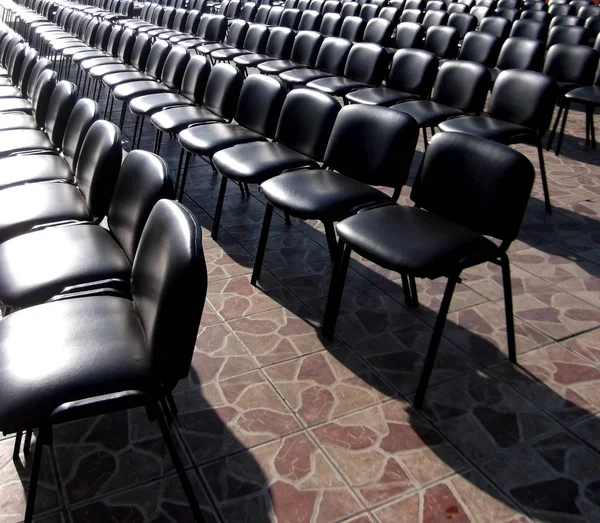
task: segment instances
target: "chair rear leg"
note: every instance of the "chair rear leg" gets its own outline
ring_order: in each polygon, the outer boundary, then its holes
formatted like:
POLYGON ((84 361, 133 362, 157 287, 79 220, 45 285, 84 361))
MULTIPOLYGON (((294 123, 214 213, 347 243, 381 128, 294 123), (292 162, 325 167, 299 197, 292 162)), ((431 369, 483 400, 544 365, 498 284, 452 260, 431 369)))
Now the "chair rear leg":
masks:
POLYGON ((592 148, 596 148, 595 130, 594 121, 594 107, 590 105, 589 112, 589 123, 591 139, 591 144, 592 148))
POLYGON ((214 216, 213 220, 213 224, 211 232, 211 237, 215 240, 217 240, 224 200, 226 192, 228 179, 224 176, 222 176, 220 188, 214 216))
POLYGON ((435 361, 446 319, 448 313, 456 283, 458 277, 449 277, 434 328, 421 374, 414 401, 414 407, 418 409, 422 407, 426 391, 435 361))
POLYGON ((543 154, 543 147, 542 143, 541 138, 538 138, 537 148, 538 152, 541 179, 543 188, 545 204, 545 209, 548 214, 552 214, 552 207, 551 205, 549 191, 543 154))
MULTIPOLYGON (((559 156, 561 148, 565 130, 568 114, 570 107, 570 101, 565 99, 564 109, 563 113, 561 126, 558 138, 557 145, 555 152, 555 156, 559 156)), ((586 136, 587 134, 587 124, 586 126, 586 136)))
POLYGON ((502 271, 504 294, 507 334, 507 341, 509 354, 509 358, 512 363, 517 363, 516 342, 514 324, 514 315, 512 295, 512 289, 509 258, 504 252, 500 259, 500 263, 502 271))
POLYGON ((251 284, 255 285, 260 277, 269 231, 274 208, 271 204, 267 202, 258 246, 251 278, 251 284))
POLYGON ((548 139, 546 151, 550 151, 555 136, 557 131, 559 122, 563 112, 565 104, 565 99, 563 98, 559 101, 557 114, 554 122, 553 127, 548 139))
POLYGON ((408 278, 406 274, 402 273, 401 276, 403 291, 404 296, 406 305, 410 307, 414 306, 413 305, 413 301, 411 293, 411 289, 410 284, 408 278))
POLYGON ((181 183, 179 193, 179 197, 178 199, 181 203, 183 199, 185 186, 190 163, 192 155, 190 152, 186 152, 185 162, 184 164, 183 173, 181 179, 181 183))
POLYGON ((29 483, 29 487, 24 523, 31 523, 33 519, 38 482, 42 455, 44 444, 48 441, 52 429, 51 425, 41 426, 38 432, 38 436, 36 442, 33 460, 29 483))
POLYGON ((28 430, 27 430, 25 434, 25 438, 23 446, 23 450, 24 454, 29 454, 33 432, 34 431, 30 429, 28 430))
POLYGON ((322 330, 323 335, 328 338, 333 338, 341 301, 352 249, 340 239, 338 248, 338 252, 332 274, 323 323, 322 330))
POLYGON ((331 260, 335 261, 338 246, 337 244, 337 240, 333 223, 329 222, 324 222, 326 237, 330 254, 331 260))

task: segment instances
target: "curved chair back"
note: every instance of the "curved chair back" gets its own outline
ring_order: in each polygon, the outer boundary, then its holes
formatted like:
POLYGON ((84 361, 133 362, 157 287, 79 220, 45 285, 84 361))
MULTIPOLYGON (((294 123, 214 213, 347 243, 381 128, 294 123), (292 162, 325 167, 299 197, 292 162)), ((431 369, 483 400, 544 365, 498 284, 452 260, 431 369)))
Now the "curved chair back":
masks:
MULTIPOLYGON (((381 18, 373 18, 367 22, 363 35, 363 41, 373 43, 384 46, 389 44, 394 27, 391 21, 381 18)), ((372 4, 364 4, 368 6, 372 4)))
POLYGON ((360 10, 359 15, 362 18, 367 22, 377 17, 380 10, 379 6, 373 3, 369 3, 362 5, 360 10))
POLYGON ((419 98, 426 99, 430 94, 437 74, 439 63, 437 57, 431 53, 427 51, 416 49, 400 49, 394 54, 386 85, 391 88, 418 96, 419 98))
POLYGON ((537 71, 541 71, 543 65, 545 50, 544 44, 540 41, 527 38, 517 37, 511 37, 505 41, 501 48, 497 63, 497 67, 502 70, 513 69, 527 69, 537 71))
POLYGON ((204 106, 213 113, 229 121, 234 114, 243 80, 242 76, 239 70, 232 65, 228 64, 219 63, 212 68, 207 81, 203 102, 204 106))
POLYGON ((340 75, 343 73, 345 65, 347 61, 348 55, 352 47, 352 43, 345 39, 334 37, 330 37, 324 39, 316 59, 315 67, 322 71, 340 75))
POLYGON ((448 15, 446 11, 436 10, 429 10, 424 13, 423 19, 421 23, 426 30, 431 27, 435 26, 439 26, 446 25, 448 19, 448 15))
POLYGON ((19 42, 13 49, 7 61, 7 71, 13 83, 13 84, 17 84, 20 76, 22 67, 26 54, 27 50, 25 44, 19 42))
POLYGON ((444 26, 436 26, 428 28, 425 39, 424 49, 431 52, 441 59, 448 59, 455 58, 458 53, 459 34, 456 28, 444 26))
POLYGON ((195 55, 191 57, 186 67, 182 80, 180 94, 184 96, 197 104, 201 104, 204 96, 206 86, 211 69, 210 61, 204 56, 195 55))
POLYGON ((336 13, 328 13, 322 16, 321 23, 319 28, 319 32, 325 37, 332 36, 338 36, 341 26, 342 19, 340 15, 336 13))
POLYGON ((163 84, 171 89, 178 90, 181 86, 183 76, 190 59, 190 55, 185 48, 178 46, 174 46, 170 51, 164 63, 160 78, 163 84))
POLYGON ((337 115, 340 109, 339 103, 332 96, 307 88, 302 88, 291 91, 287 96, 283 104, 275 135, 275 141, 318 161, 322 160, 337 115))
POLYGON ((490 34, 477 31, 472 31, 466 35, 463 41, 458 57, 461 60, 471 61, 479 63, 490 69, 496 65, 501 47, 501 43, 499 38, 490 34))
POLYGON ((279 27, 286 27, 294 30, 298 27, 300 20, 302 14, 300 10, 296 9, 284 9, 284 10, 279 21, 279 27))
POLYGON ((545 40, 545 35, 546 27, 545 23, 537 21, 521 19, 514 22, 509 35, 511 37, 521 37, 540 40, 545 40))
POLYGON ((100 118, 98 104, 91 99, 83 98, 76 102, 70 115, 64 134, 62 145, 62 154, 69 166, 72 172, 75 172, 83 141, 92 124, 100 118))
POLYGON ((283 59, 289 59, 294 40, 295 33, 291 29, 283 27, 273 27, 270 32, 265 51, 266 54, 274 58, 283 59))
POLYGON ((584 24, 583 20, 576 16, 572 15, 566 16, 557 16, 553 17, 549 25, 550 29, 558 25, 577 26, 583 26, 584 24))
POLYGON ((358 43, 353 45, 349 52, 344 71, 344 76, 351 79, 373 85, 378 85, 382 83, 387 69, 388 59, 386 51, 380 45, 369 43, 358 43))
POLYGON ((459 33, 460 39, 464 39, 467 33, 475 30, 477 25, 477 18, 470 14, 466 13, 453 13, 449 15, 447 25, 450 27, 454 27, 459 33))
POLYGON ((58 82, 58 77, 56 72, 46 68, 38 77, 33 88, 33 93, 31 98, 31 102, 37 126, 41 128, 44 126, 52 94, 58 82))
POLYGON ((214 42, 220 42, 224 40, 226 35, 227 27, 227 17, 220 15, 215 15, 209 19, 204 35, 205 41, 214 42))
POLYGON ((320 47, 323 41, 323 36, 319 33, 315 31, 302 31, 297 33, 292 48, 290 57, 292 61, 312 67, 314 66, 320 47))
POLYGON ((254 18, 254 22, 258 24, 266 24, 271 8, 269 5, 260 5, 257 10, 254 18))
POLYGON ((282 14, 284 10, 282 6, 275 6, 270 8, 265 24, 269 26, 278 26, 282 14))
POLYGON ((27 52, 23 61, 17 83, 23 94, 27 93, 29 83, 32 72, 34 67, 39 60, 39 56, 38 52, 34 49, 30 48, 27 52))
POLYGON ((507 39, 511 30, 512 22, 504 18, 500 17, 487 17, 481 21, 479 28, 480 32, 491 34, 499 38, 503 41, 507 39))
POLYGON ((45 130, 52 144, 57 148, 62 145, 65 132, 70 116, 77 100, 77 89, 75 85, 70 82, 63 80, 57 84, 52 94, 46 115, 45 122, 45 130))
POLYGON ((225 42, 226 43, 233 46, 237 48, 242 48, 244 43, 249 26, 247 22, 237 19, 239 20, 233 20, 229 28, 225 42))
POLYGON ((462 3, 459 3, 453 2, 448 5, 447 12, 450 14, 460 13, 464 13, 469 14, 468 12, 470 8, 466 4, 462 3))
POLYGON ((171 48, 170 44, 167 41, 158 39, 152 45, 146 62, 145 71, 146 73, 154 78, 160 78, 168 55, 169 55, 171 48))
POLYGON ((286 90, 282 83, 276 78, 262 75, 250 75, 244 82, 241 88, 234 118, 236 122, 245 127, 266 137, 274 137, 282 106, 286 96, 286 90))
POLYGON ((157 202, 163 198, 174 199, 174 191, 169 174, 168 166, 162 158, 146 151, 134 150, 127 155, 122 164, 107 214, 107 220, 109 229, 123 250, 129 261, 133 262, 143 230, 152 209, 157 202))
POLYGON ((394 41, 395 47, 399 49, 406 48, 415 48, 419 49, 422 48, 425 36, 425 30, 420 24, 412 22, 401 22, 397 27, 394 41))
POLYGON ((400 23, 410 22, 413 23, 420 23, 423 18, 423 12, 419 10, 415 9, 409 9, 405 8, 402 13, 400 19, 400 23))
POLYGON ((438 103, 457 108, 463 112, 479 114, 483 109, 491 81, 489 70, 481 64, 457 60, 444 62, 439 69, 433 89, 432 100, 438 103))
POLYGON ((263 25, 255 24, 249 25, 249 27, 244 40, 244 49, 250 51, 250 52, 263 53, 266 47, 267 42, 269 38, 269 29, 263 25))
POLYGON ((563 25, 565 26, 554 26, 550 31, 546 43, 547 50, 556 44, 585 45, 587 43, 588 37, 588 30, 584 27, 563 25))
POLYGON ((388 6, 382 8, 378 16, 381 18, 388 20, 395 26, 399 23, 401 12, 398 8, 388 6))
POLYGON ((144 33, 139 35, 135 38, 135 42, 131 50, 131 57, 130 61, 133 66, 140 71, 144 71, 148 60, 152 45, 152 40, 150 36, 144 33))
POLYGON ((348 40, 352 42, 358 42, 362 41, 363 36, 366 23, 363 19, 357 16, 348 16, 343 19, 339 34, 339 37, 348 40))
POLYGON ((591 47, 580 45, 555 44, 548 50, 544 64, 543 73, 555 80, 559 85, 564 84, 566 89, 570 89, 577 86, 585 86, 592 85, 595 72, 598 67, 598 54, 591 47))
POLYGON ((318 31, 321 23, 322 16, 319 12, 307 10, 302 12, 301 18, 298 27, 299 31, 303 30, 318 31))
POLYGON ((246 2, 242 7, 240 15, 240 19, 247 22, 253 22, 258 8, 255 2, 246 2))
POLYGON ((356 2, 347 2, 342 5, 340 12, 342 19, 352 16, 358 16, 360 12, 361 6, 356 2))

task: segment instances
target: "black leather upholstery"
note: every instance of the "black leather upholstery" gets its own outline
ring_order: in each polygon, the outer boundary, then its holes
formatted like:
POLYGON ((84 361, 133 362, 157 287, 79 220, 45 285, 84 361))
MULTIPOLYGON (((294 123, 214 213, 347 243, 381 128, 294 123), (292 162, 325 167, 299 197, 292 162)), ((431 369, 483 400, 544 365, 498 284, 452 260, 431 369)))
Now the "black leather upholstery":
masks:
POLYGON ((479 31, 472 31, 466 35, 462 43, 458 58, 461 60, 477 62, 489 68, 495 67, 501 47, 501 42, 499 38, 493 35, 479 31))
POLYGON ((259 72, 266 74, 279 74, 285 71, 299 67, 306 66, 310 67, 314 66, 318 52, 324 38, 319 33, 312 31, 301 31, 295 37, 289 60, 269 60, 258 65, 259 72))

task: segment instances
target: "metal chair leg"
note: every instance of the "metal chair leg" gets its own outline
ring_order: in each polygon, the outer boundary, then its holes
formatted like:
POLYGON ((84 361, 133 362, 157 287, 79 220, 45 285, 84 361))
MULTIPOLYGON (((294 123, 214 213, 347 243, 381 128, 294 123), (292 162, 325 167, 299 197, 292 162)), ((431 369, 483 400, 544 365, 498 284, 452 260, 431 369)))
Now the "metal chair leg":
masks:
POLYGON ((421 408, 424 400, 425 394, 435 361, 446 319, 456 284, 456 277, 449 277, 434 328, 421 374, 414 401, 414 408, 421 408))
POLYGON ((268 202, 266 206, 261 232, 253 269, 251 280, 251 284, 255 286, 260 276, 265 253, 274 207, 268 202))
POLYGON ((179 196, 178 201, 182 202, 184 194, 184 190, 187 178, 191 156, 192 156, 190 152, 186 152, 185 162, 184 164, 183 173, 181 179, 181 183, 179 192, 179 196))
POLYGON ((414 307, 418 307, 419 305, 418 293, 416 283, 414 276, 408 276, 408 280, 410 287, 410 292, 411 296, 412 304, 414 307))
POLYGON ((18 461, 21 447, 22 437, 22 432, 20 431, 16 433, 13 454, 13 461, 16 462, 18 461))
POLYGON ((559 100, 558 107, 558 111, 550 134, 548 139, 546 151, 550 151, 555 136, 558 128, 558 125, 564 109, 565 101, 564 96, 559 100))
POLYGON ((31 440, 32 440, 33 430, 32 431, 31 429, 26 431, 25 436, 23 447, 23 450, 24 454, 29 454, 30 450, 31 440))
POLYGON ((334 262, 336 258, 338 246, 334 226, 332 222, 324 222, 325 229, 328 246, 330 257, 334 262))
POLYGON ((408 278, 406 274, 401 274, 401 276, 403 291, 406 305, 410 307, 414 306, 413 305, 413 300, 412 298, 410 284, 408 278))
POLYGON ((336 258, 336 262, 333 269, 323 322, 322 331, 323 335, 328 338, 333 338, 341 301, 352 249, 340 239, 336 258))
POLYGON ((222 176, 220 188, 214 216, 213 220, 213 224, 211 232, 211 237, 215 240, 217 240, 221 217, 224 199, 226 192, 228 179, 224 176, 222 176))
MULTIPOLYGON (((568 114, 570 107, 570 100, 565 100, 564 109, 563 113, 561 126, 560 131, 558 137, 557 146, 555 152, 555 156, 559 156, 561 148, 565 130, 568 114)), ((587 126, 586 128, 586 135, 587 133, 587 126)))
POLYGON ((545 204, 545 209, 548 214, 552 214, 552 209, 551 204, 547 179, 545 165, 543 155, 543 147, 541 139, 539 137, 537 145, 539 161, 541 178, 543 188, 545 204))
POLYGON ((43 448, 52 429, 51 426, 42 426, 39 430, 36 442, 32 466, 29 483, 29 487, 24 523, 31 523, 33 519, 38 482, 43 448))
POLYGON ((517 363, 516 342, 514 324, 514 316, 512 294, 512 289, 509 258, 504 252, 500 259, 501 263, 504 292, 504 294, 507 334, 507 339, 509 355, 509 358, 512 363, 517 363))

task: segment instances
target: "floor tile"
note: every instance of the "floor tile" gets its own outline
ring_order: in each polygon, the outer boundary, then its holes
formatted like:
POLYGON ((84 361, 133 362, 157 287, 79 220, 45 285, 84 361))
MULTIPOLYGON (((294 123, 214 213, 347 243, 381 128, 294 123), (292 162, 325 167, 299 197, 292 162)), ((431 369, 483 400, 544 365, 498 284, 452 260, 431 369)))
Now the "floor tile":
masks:
POLYGON ((600 307, 600 277, 596 276, 586 276, 586 277, 570 280, 559 284, 556 286, 567 292, 596 307, 600 307))
POLYGON ((525 216, 521 228, 521 230, 548 242, 553 242, 582 233, 583 223, 573 217, 567 216, 558 212, 554 212, 549 215, 541 208, 533 212, 528 212, 525 216))
POLYGON ((478 371, 428 389, 422 412, 455 445, 472 460, 478 461, 492 456, 501 450, 512 448, 557 429, 559 426, 534 405, 512 389, 488 374, 478 371))
POLYGON ((596 263, 600 263, 600 230, 571 237, 559 242, 560 246, 571 251, 580 256, 596 263))
POLYGON ((251 273, 254 261, 253 256, 240 246, 228 247, 225 251, 222 247, 217 247, 210 249, 204 251, 207 268, 209 282, 211 282, 251 273))
POLYGON ((497 456, 482 465, 482 470, 532 516, 536 521, 558 521, 563 522, 578 521, 600 521, 600 505, 598 501, 598 490, 600 486, 600 455, 568 434, 561 432, 536 442, 497 456))
POLYGON ((477 471, 470 470, 423 488, 418 492, 404 497, 375 510, 374 514, 380 523, 418 523, 441 522, 445 521, 467 523, 526 523, 529 519, 521 515, 499 491, 477 471))
POLYGON ((325 450, 353 488, 368 507, 390 500, 402 494, 449 475, 465 467, 465 462, 451 445, 422 418, 403 401, 391 401, 348 416, 311 430, 318 442, 325 450))
POLYGON ((291 411, 260 372, 255 371, 235 377, 205 385, 197 389, 190 389, 174 396, 179 409, 177 421, 182 435, 192 454, 196 464, 201 464, 277 438, 300 429, 300 425, 291 411))
POLYGON ((563 341, 562 344, 578 354, 591 361, 598 366, 600 365, 600 328, 563 341))
MULTIPOLYGON (((229 326, 249 352, 260 365, 269 365, 334 346, 341 342, 335 340, 331 341, 321 336, 318 325, 312 325, 290 310, 282 308, 278 308, 269 311, 229 322, 229 326)), ((296 309, 301 314, 311 314, 303 309, 296 309)))
POLYGON ((588 417, 586 419, 577 421, 568 428, 575 433, 580 438, 599 452, 600 452, 600 414, 596 414, 588 417))
POLYGON ((265 371, 266 375, 304 424, 309 426, 334 419, 354 411, 382 401, 395 393, 377 375, 346 347, 334 348, 329 352, 323 351, 269 367, 265 371))
POLYGON ((300 433, 205 466, 201 469, 216 499, 219 509, 228 523, 262 523, 268 521, 284 523, 336 522, 364 510, 352 492, 326 458, 323 453, 305 433, 300 433))
POLYGON ((216 311, 212 308, 208 302, 205 302, 200 325, 201 328, 207 326, 223 322, 219 316, 216 311))

